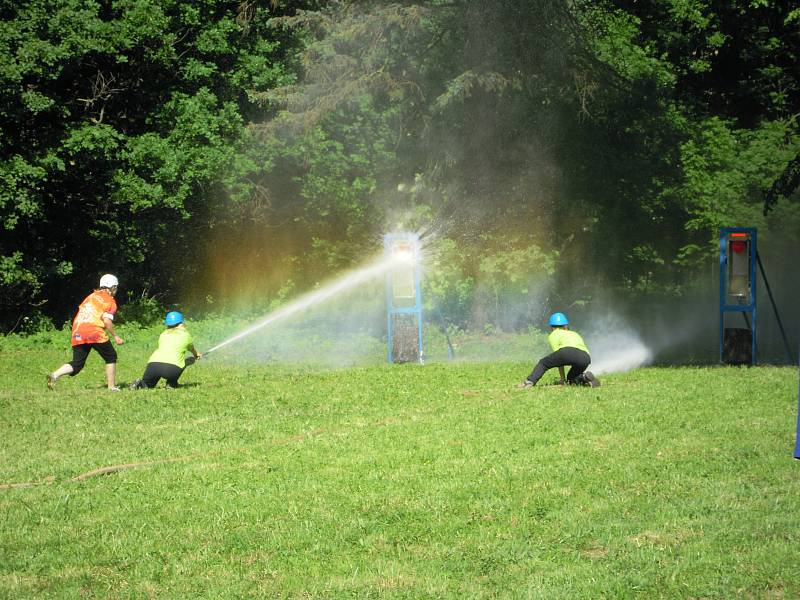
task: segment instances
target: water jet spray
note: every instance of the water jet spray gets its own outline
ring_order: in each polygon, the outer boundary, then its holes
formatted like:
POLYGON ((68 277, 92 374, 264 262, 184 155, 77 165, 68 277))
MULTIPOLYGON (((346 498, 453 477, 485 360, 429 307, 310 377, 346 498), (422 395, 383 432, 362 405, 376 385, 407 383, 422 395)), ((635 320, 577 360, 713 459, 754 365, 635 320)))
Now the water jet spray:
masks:
POLYGON ((385 254, 363 268, 351 272, 328 284, 321 287, 315 291, 308 293, 270 313, 257 322, 206 351, 204 356, 216 351, 266 327, 295 315, 359 285, 366 282, 382 276, 396 267, 407 262, 407 256, 400 254, 385 254))

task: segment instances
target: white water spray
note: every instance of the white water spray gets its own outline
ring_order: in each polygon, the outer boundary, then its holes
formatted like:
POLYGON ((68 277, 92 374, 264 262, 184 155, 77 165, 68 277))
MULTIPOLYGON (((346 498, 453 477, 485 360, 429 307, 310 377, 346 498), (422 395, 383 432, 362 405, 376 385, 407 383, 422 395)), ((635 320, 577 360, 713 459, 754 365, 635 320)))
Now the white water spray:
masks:
POLYGON ((206 354, 217 350, 251 334, 267 326, 285 319, 309 308, 349 289, 383 275, 396 265, 408 259, 402 255, 392 255, 378 259, 369 265, 351 273, 313 292, 307 294, 271 313, 261 320, 208 350, 206 354))
POLYGON ((615 373, 624 372, 650 364, 653 359, 653 352, 641 339, 637 333, 625 324, 623 320, 617 316, 609 313, 597 319, 597 326, 586 336, 593 360, 590 369, 594 374, 615 373))
POLYGON ((601 358, 597 362, 593 361, 590 368, 594 374, 619 373, 629 371, 650 364, 653 359, 652 351, 648 348, 639 340, 636 340, 631 343, 623 346, 613 347, 602 347, 599 349, 601 353, 601 358))

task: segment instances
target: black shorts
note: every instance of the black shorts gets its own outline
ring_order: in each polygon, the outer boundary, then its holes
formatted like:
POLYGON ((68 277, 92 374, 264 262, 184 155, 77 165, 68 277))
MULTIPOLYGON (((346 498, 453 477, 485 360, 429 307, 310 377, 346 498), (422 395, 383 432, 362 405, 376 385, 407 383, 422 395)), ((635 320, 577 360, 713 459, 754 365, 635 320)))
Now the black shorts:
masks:
POLYGON ((83 368, 90 352, 93 349, 98 352, 106 364, 113 364, 117 362, 117 353, 110 340, 102 343, 81 344, 73 346, 73 358, 69 363, 74 371, 69 375, 73 376, 79 373, 83 368))
POLYGON ((544 374, 548 370, 552 368, 569 366, 570 368, 566 375, 567 383, 572 384, 576 384, 576 378, 584 372, 591 362, 590 355, 585 351, 572 347, 564 347, 544 357, 539 361, 532 372, 527 379, 535 384, 544 374))
POLYGON ((174 388, 178 387, 178 380, 184 369, 176 365, 167 363, 155 362, 149 362, 142 377, 142 387, 151 388, 155 387, 162 377, 164 378, 168 387, 174 388))

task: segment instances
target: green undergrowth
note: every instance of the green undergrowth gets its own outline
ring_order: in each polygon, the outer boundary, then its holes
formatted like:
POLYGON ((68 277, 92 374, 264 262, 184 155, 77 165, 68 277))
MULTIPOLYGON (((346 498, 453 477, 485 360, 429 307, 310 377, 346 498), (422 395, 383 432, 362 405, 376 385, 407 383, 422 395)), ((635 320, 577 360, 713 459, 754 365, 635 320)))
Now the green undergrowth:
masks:
MULTIPOLYGON (((55 391, 45 389, 43 375, 66 358, 64 337, 45 343, 0 347, 0 485, 0 597, 15 598, 258 598, 434 597, 453 598, 787 598, 800 596, 800 518, 795 507, 800 493, 799 463, 792 458, 797 411, 797 369, 773 367, 650 368, 605 376, 600 389, 546 386, 521 391, 514 387, 531 369, 527 362, 495 362, 325 368, 237 359, 223 352, 186 370, 180 390, 104 391, 100 358, 92 356, 80 376, 60 380, 55 391)), ((125 332, 127 344, 120 348, 120 382, 130 381, 143 367, 158 329, 125 332)))

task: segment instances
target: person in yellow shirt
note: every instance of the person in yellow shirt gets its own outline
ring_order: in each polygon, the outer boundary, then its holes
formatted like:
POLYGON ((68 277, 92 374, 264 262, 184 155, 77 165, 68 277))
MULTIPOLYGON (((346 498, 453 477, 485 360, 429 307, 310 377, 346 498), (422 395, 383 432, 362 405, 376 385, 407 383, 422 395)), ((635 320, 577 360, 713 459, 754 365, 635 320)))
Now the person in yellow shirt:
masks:
POLYGON ((47 385, 52 391, 57 380, 64 375, 75 376, 82 370, 92 348, 98 353, 105 362, 107 389, 114 391, 120 390, 116 385, 116 371, 117 353, 110 341, 111 336, 117 345, 125 343, 116 333, 113 322, 117 307, 115 297, 119 283, 117 277, 111 274, 105 274, 100 278, 99 287, 83 300, 72 323, 71 341, 73 357, 69 363, 65 363, 52 373, 47 374, 47 385))
POLYGON ((550 316, 549 321, 551 332, 548 337, 548 341, 553 352, 539 360, 531 374, 518 387, 522 388, 535 386, 547 370, 558 367, 560 376, 560 382, 569 384, 596 387, 600 387, 600 382, 591 372, 586 370, 591 362, 589 351, 582 337, 576 332, 569 329, 569 322, 566 316, 559 311, 550 316), (570 367, 565 379, 564 371, 566 366, 570 367))
POLYGON ((167 327, 159 336, 158 346, 149 359, 142 377, 136 380, 130 385, 130 389, 154 388, 162 377, 166 380, 166 385, 171 388, 177 388, 179 379, 187 365, 192 364, 203 355, 195 349, 192 337, 186 328, 183 315, 177 311, 170 311, 166 316, 164 323, 167 327), (184 356, 189 351, 193 356, 188 358, 184 356))

